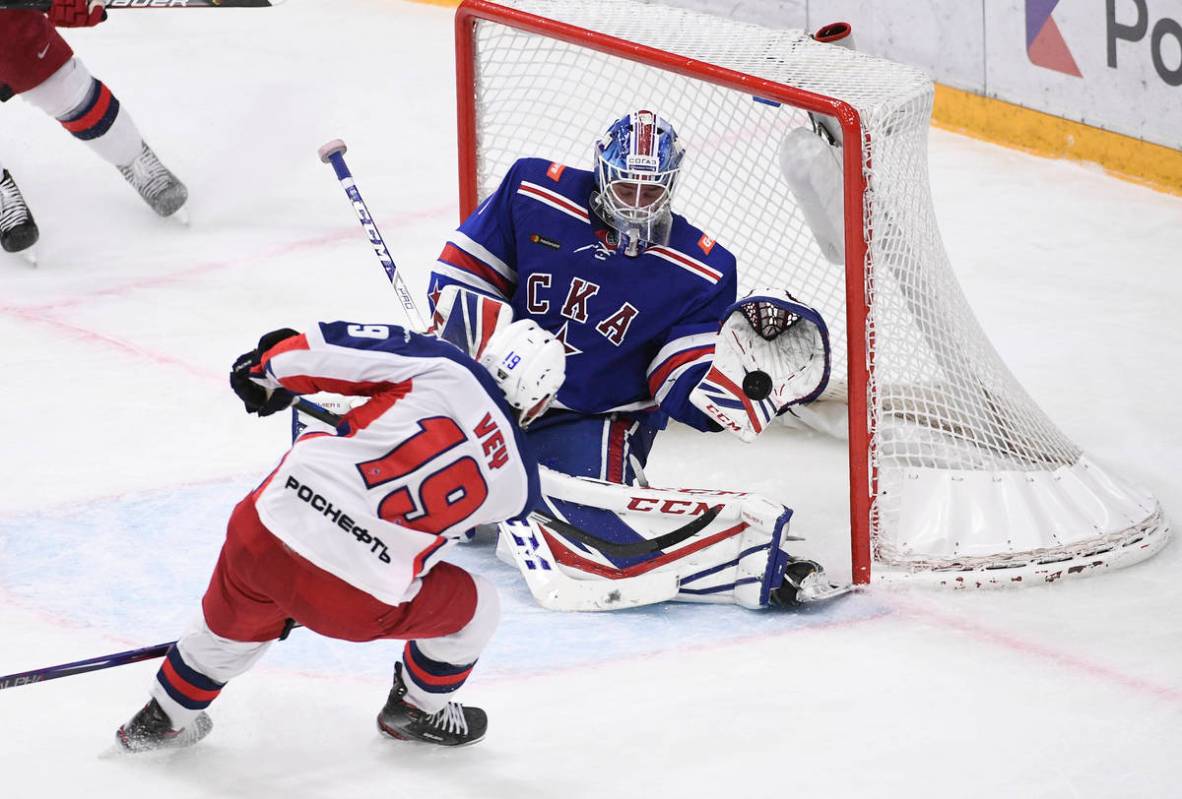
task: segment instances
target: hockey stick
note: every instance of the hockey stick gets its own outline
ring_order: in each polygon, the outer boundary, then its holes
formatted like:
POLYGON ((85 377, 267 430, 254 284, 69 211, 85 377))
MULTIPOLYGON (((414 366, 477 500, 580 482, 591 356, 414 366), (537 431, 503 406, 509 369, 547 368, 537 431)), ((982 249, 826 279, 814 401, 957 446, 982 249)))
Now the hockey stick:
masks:
MULTIPOLYGON (((106 0, 105 9, 155 9, 178 8, 260 8, 271 7, 281 4, 285 0, 106 0)), ((0 10, 23 10, 48 11, 53 5, 53 0, 0 0, 0 10)))
MULTIPOLYGON (((0 690, 115 667, 164 656, 175 641, 152 646, 44 668, 0 677, 0 690)), ((334 427, 340 424, 342 417, 302 397, 297 397, 292 406, 308 415, 334 427)), ((302 626, 290 619, 279 639, 284 641, 292 628, 302 626)))
POLYGON ((678 576, 671 572, 656 572, 618 579, 599 579, 583 580, 572 578, 561 571, 546 541, 538 518, 532 515, 529 522, 504 522, 499 525, 501 537, 511 551, 531 593, 544 609, 562 611, 607 611, 653 604, 675 598, 679 589, 678 576))
POLYGON ((721 512, 722 506, 716 506, 685 525, 655 538, 626 543, 613 542, 602 539, 569 523, 544 513, 537 512, 533 514, 559 534, 566 538, 581 542, 597 550, 606 556, 623 558, 652 553, 686 540, 707 527, 721 512))
POLYGON ((83 660, 0 677, 0 690, 32 684, 88 672, 105 669, 151 659, 163 657, 175 642, 169 642, 147 647, 83 660))
POLYGON ((356 186, 354 179, 344 159, 347 147, 341 139, 334 139, 321 146, 317 152, 322 162, 331 164, 341 185, 352 204, 362 226, 368 236, 376 256, 383 267, 399 299, 407 322, 412 329, 421 332, 427 328, 416 304, 394 262, 387 246, 356 186))
MULTIPOLYGON (((147 660, 164 657, 176 641, 171 641, 151 646, 43 668, 15 674, 0 676, 0 690, 43 682, 84 673, 116 667, 147 660)), ((285 640, 292 629, 302 626, 288 618, 283 631, 277 640, 285 640)))
POLYGON ((340 425, 343 417, 330 411, 325 408, 302 397, 297 397, 292 406, 292 408, 335 428, 340 425))

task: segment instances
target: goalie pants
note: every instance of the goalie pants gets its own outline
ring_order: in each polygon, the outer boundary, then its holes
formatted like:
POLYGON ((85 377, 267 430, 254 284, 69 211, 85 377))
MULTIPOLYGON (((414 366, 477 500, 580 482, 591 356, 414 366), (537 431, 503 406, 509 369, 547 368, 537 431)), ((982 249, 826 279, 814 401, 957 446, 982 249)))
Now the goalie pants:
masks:
POLYGON ((151 691, 177 728, 183 728, 218 696, 229 680, 247 671, 282 633, 289 618, 327 637, 359 642, 386 639, 406 640, 401 654, 408 701, 429 713, 442 709, 467 678, 496 626, 500 609, 494 585, 447 562, 438 563, 421 580, 421 588, 413 600, 392 607, 301 558, 270 533, 257 516, 252 495, 237 504, 229 522, 227 536, 202 603, 203 614, 167 653, 151 691))
POLYGON ((577 477, 587 477, 623 484, 635 484, 646 463, 657 433, 665 426, 667 417, 660 411, 624 413, 590 416, 567 411, 552 411, 529 428, 525 435, 540 465, 577 477))

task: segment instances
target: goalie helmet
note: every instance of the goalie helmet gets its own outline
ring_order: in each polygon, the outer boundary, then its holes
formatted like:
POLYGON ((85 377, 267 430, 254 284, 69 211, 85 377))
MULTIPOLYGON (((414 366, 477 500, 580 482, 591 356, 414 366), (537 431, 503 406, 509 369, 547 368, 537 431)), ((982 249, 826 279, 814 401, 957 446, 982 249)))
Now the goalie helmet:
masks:
POLYGON ((597 213, 619 233, 626 254, 636 256, 644 244, 667 244, 672 222, 671 202, 684 152, 672 125, 652 111, 637 110, 612 122, 595 144, 595 176, 597 191, 593 201, 597 213))
POLYGON ((518 425, 524 429, 550 407, 565 377, 565 349, 558 340, 531 320, 520 320, 495 331, 478 361, 489 372, 502 391, 508 404, 518 411, 518 425))

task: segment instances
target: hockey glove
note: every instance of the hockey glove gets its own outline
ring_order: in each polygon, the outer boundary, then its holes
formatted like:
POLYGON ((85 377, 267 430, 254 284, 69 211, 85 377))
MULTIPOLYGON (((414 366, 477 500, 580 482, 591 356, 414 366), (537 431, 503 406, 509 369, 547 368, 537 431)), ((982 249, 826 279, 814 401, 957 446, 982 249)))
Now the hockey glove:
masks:
POLYGON ((54 0, 47 12, 50 22, 56 27, 92 27, 106 20, 107 16, 104 0, 54 0))
POLYGON ((263 372, 261 364, 263 354, 282 341, 300 334, 294 330, 285 328, 270 332, 261 337, 257 348, 239 356, 232 366, 229 379, 231 387, 243 402, 246 412, 265 417, 290 406, 295 401, 295 394, 274 384, 263 372))
POLYGON ((746 442, 754 440, 775 417, 794 404, 813 401, 821 395, 829 380, 830 350, 826 325, 819 313, 784 290, 770 289, 752 293, 728 309, 716 342, 713 363, 706 375, 691 393, 690 401, 712 419, 746 442))

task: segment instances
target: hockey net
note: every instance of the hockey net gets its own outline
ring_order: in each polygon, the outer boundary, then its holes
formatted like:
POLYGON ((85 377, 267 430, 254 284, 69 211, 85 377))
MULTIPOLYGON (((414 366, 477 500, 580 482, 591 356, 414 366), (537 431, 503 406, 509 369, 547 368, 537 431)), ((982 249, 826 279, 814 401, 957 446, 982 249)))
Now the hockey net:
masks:
POLYGON ((876 578, 930 581, 956 587, 1044 581, 1142 560, 1163 546, 1169 532, 1156 498, 1103 470, 1057 429, 1013 377, 985 337, 953 275, 939 235, 928 183, 926 146, 934 86, 922 71, 814 40, 801 31, 771 29, 636 0, 465 0, 456 15, 462 211, 467 214, 494 189, 513 161, 526 154, 589 168, 592 141, 608 122, 631 108, 652 108, 674 122, 689 154, 675 201, 676 210, 715 236, 738 256, 740 295, 753 288, 783 287, 817 307, 827 319, 834 352, 833 380, 823 401, 848 403, 854 581, 876 578), (821 252, 779 170, 778 147, 788 132, 809 125, 809 110, 839 119, 844 135, 846 263, 835 265, 821 252))

